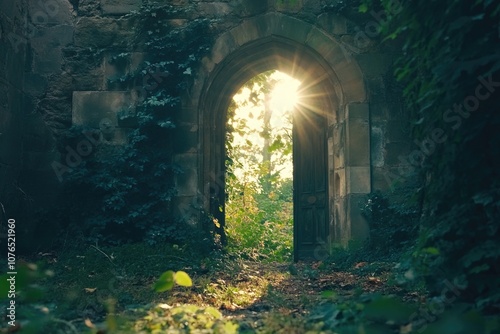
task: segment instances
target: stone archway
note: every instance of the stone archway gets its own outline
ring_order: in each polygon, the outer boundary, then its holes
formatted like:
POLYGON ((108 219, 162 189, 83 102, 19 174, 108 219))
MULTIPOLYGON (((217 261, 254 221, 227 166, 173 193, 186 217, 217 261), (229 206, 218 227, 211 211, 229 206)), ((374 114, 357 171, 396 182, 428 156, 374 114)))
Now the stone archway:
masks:
POLYGON ((276 69, 300 80, 308 90, 310 96, 309 109, 324 116, 326 123, 325 134, 326 159, 325 170, 327 185, 327 228, 323 239, 305 252, 301 252, 295 236, 295 259, 306 257, 323 258, 334 244, 346 245, 349 240, 367 238, 368 228, 358 211, 357 200, 371 191, 369 113, 362 73, 354 59, 347 58, 341 46, 332 36, 307 23, 282 14, 271 13, 246 20, 239 26, 225 33, 216 40, 211 56, 204 59, 202 71, 196 80, 192 93, 185 101, 185 109, 198 135, 198 151, 185 154, 177 159, 196 159, 198 168, 191 173, 191 184, 197 182, 196 193, 185 192, 182 196, 199 198, 195 202, 206 212, 210 213, 224 226, 224 200, 225 196, 224 159, 226 113, 233 95, 243 84, 254 76, 267 70, 276 69))

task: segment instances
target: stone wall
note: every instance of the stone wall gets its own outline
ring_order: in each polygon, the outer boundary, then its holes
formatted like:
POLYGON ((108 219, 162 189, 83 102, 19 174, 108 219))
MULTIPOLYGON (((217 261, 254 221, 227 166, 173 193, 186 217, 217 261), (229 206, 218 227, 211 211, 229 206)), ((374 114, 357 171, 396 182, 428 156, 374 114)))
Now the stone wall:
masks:
MULTIPOLYGON (((0 3, 0 200, 7 214, 17 216, 57 203, 58 190, 64 180, 64 167, 78 168, 78 163, 70 156, 78 147, 61 147, 60 135, 73 124, 91 126, 103 131, 103 139, 117 144, 123 143, 127 131, 132 125, 119 122, 116 115, 119 110, 134 108, 135 99, 132 91, 124 91, 107 80, 132 70, 147 58, 140 46, 132 50, 133 23, 124 15, 140 7, 142 0, 26 0, 0 3), (120 64, 111 65, 108 60, 122 52, 130 52, 130 56, 120 64)), ((203 94, 212 74, 219 70, 238 48, 263 36, 277 36, 303 41, 304 45, 331 62, 345 61, 331 76, 341 80, 335 118, 340 122, 332 123, 330 149, 332 195, 350 196, 349 200, 332 211, 332 219, 349 211, 358 216, 357 203, 371 190, 390 190, 389 172, 397 172, 401 162, 399 156, 407 153, 410 148, 406 118, 402 110, 398 92, 391 78, 394 49, 378 47, 378 33, 372 29, 383 17, 382 13, 360 16, 355 9, 345 9, 341 3, 322 0, 277 1, 273 0, 171 0, 170 5, 192 8, 171 21, 180 26, 189 20, 201 17, 217 18, 216 26, 220 34, 209 57, 204 59, 194 85, 183 97, 183 114, 178 132, 180 145, 175 159, 189 171, 178 179, 180 202, 189 203, 204 186, 200 177, 204 152, 200 146, 203 124, 199 123, 203 94), (351 140, 363 143, 348 151, 345 147, 345 133, 352 133, 351 140), (351 68, 357 68, 361 74, 353 81, 351 68), (311 29, 320 32, 311 35, 311 29), (338 161, 347 160, 346 166, 338 161)), ((33 234, 36 228, 26 218, 25 231, 33 234)))

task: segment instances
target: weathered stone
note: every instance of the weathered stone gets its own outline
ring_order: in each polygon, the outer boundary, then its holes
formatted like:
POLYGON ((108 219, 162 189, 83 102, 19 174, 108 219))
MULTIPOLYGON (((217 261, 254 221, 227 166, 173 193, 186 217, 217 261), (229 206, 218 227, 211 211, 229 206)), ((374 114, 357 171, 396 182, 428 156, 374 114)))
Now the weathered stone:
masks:
POLYGON ((311 25, 300 20, 291 17, 285 16, 279 16, 279 20, 275 26, 272 34, 288 38, 292 40, 301 44, 305 42, 312 27, 311 25))
POLYGON ((174 162, 182 166, 183 166, 183 173, 176 174, 176 181, 175 179, 176 188, 178 191, 178 196, 196 196, 198 189, 198 174, 197 170, 198 166, 198 158, 197 154, 192 154, 188 153, 186 154, 181 154, 175 156, 174 162))
POLYGON ((69 1, 65 0, 47 0, 45 1, 29 1, 29 10, 32 23, 37 27, 58 24, 62 24, 67 25, 72 24, 73 18, 73 8, 69 1))
POLYGON ((220 63, 224 58, 237 48, 232 36, 230 33, 225 33, 218 38, 213 47, 211 56, 211 60, 216 64, 220 63))
POLYGON ((354 193, 361 194, 366 194, 371 192, 371 178, 370 167, 346 167, 346 178, 347 188, 346 190, 349 195, 354 193))
POLYGON ((105 15, 121 15, 126 14, 134 10, 138 10, 142 4, 142 0, 100 0, 102 12, 105 15))
POLYGON ((117 115, 118 113, 133 107, 135 104, 130 92, 108 91, 81 91, 73 93, 72 123, 76 125, 82 125, 100 129, 105 122, 109 127, 119 127, 119 123, 117 115))
POLYGON ((66 129, 71 126, 71 97, 59 97, 49 96, 42 99, 38 104, 38 108, 37 112, 40 112, 43 116, 45 122, 53 131, 62 130, 66 129))
POLYGON ((366 241, 369 236, 369 226, 366 220, 361 213, 361 209, 362 205, 366 200, 366 196, 358 194, 352 194, 348 196, 348 203, 347 218, 349 226, 350 234, 350 239, 354 242, 353 247, 362 247, 366 241))
POLYGON ((255 19, 251 19, 243 21, 243 23, 232 29, 231 29, 230 33, 232 34, 234 40, 237 44, 241 46, 251 41, 256 40, 259 36, 259 31, 258 27, 255 23, 255 19))
POLYGON ((336 169, 334 172, 334 178, 333 176, 334 182, 334 193, 336 198, 344 197, 345 196, 347 192, 346 183, 346 173, 345 169, 341 168, 343 169, 336 169))
POLYGON ((318 25, 327 32, 331 34, 336 35, 346 34, 347 30, 346 25, 346 20, 345 18, 334 13, 324 13, 318 16, 317 21, 318 25))
POLYGON ((347 114, 348 119, 360 118, 361 119, 368 120, 369 118, 369 105, 365 103, 350 103, 347 107, 347 114))
POLYGON ((197 11, 200 12, 209 17, 220 17, 225 16, 231 13, 232 11, 231 6, 228 4, 224 2, 213 2, 209 3, 201 2, 203 3, 198 3, 197 11))
POLYGON ((384 156, 383 152, 384 142, 384 130, 379 126, 375 126, 372 122, 371 132, 371 136, 370 140, 371 144, 371 162, 372 166, 379 167, 384 167, 384 156))
POLYGON ((133 34, 129 20, 119 19, 115 19, 107 17, 103 18, 93 17, 82 17, 77 21, 75 35, 75 45, 85 47, 95 46, 107 48, 111 46, 119 47, 120 46, 124 47, 127 45, 127 41, 132 38, 133 34))
POLYGON ((312 47, 315 51, 319 53, 325 57, 332 53, 339 54, 340 49, 338 47, 337 43, 330 37, 326 35, 320 30, 314 27, 310 32, 306 42, 306 44, 312 47))
POLYGON ((268 2, 267 0, 254 0, 250 1, 246 0, 231 0, 229 3, 233 10, 237 15, 242 17, 251 16, 263 13, 267 10, 268 2))
POLYGON ((368 104, 359 104, 355 103, 348 105, 348 118, 346 122, 346 145, 347 149, 346 162, 347 166, 370 166, 370 130, 368 108, 368 104))
POLYGON ((275 2, 275 6, 276 10, 282 12, 295 13, 299 12, 302 8, 305 0, 285 0, 281 1, 277 1, 275 2))

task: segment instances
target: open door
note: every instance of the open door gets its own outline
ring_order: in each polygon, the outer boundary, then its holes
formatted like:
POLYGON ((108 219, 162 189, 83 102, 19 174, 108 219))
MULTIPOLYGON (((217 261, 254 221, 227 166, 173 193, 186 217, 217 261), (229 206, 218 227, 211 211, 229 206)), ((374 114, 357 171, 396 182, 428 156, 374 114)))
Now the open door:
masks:
POLYGON ((328 248, 329 231, 328 216, 327 148, 327 118, 307 109, 295 110, 294 116, 293 133, 294 195, 294 260, 305 259, 313 259, 319 254, 323 254, 328 248))

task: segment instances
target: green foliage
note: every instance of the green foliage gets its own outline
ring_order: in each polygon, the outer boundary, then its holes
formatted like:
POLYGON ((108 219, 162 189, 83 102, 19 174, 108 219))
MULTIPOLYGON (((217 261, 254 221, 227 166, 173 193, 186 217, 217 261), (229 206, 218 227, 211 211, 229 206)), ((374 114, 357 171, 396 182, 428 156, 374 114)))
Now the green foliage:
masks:
POLYGON ((398 202, 392 201, 385 195, 380 192, 376 192, 369 195, 365 204, 362 208, 362 213, 368 221, 370 226, 370 242, 366 250, 369 255, 365 260, 377 259, 390 257, 393 260, 397 261, 403 251, 414 244, 417 237, 419 218, 419 212, 417 204, 412 202, 404 192, 399 192, 397 196, 391 196, 398 199, 398 202))
POLYGON ((291 180, 290 180, 270 194, 253 193, 251 189, 245 189, 245 193, 241 195, 237 193, 237 187, 231 189, 230 194, 232 202, 226 209, 227 224, 226 228, 231 252, 237 252, 255 259, 264 258, 271 261, 282 261, 290 259, 292 248, 292 234, 293 230, 292 207, 293 206, 291 180))
MULTIPOLYGON (((126 143, 122 145, 112 144, 102 139, 110 135, 103 126, 100 131, 78 128, 72 128, 62 146, 74 147, 89 134, 99 141, 92 155, 86 158, 70 172, 65 184, 68 216, 75 228, 80 230, 92 240, 104 240, 111 242, 146 240, 152 244, 166 240, 182 243, 195 239, 202 240, 207 237, 192 234, 198 232, 173 215, 172 201, 176 193, 174 177, 184 171, 172 160, 174 152, 174 133, 180 110, 180 97, 191 84, 200 60, 206 53, 213 40, 215 33, 212 29, 210 20, 201 18, 188 21, 184 26, 176 26, 170 19, 184 15, 190 10, 189 6, 178 7, 169 5, 148 4, 129 15, 135 23, 135 34, 137 38, 130 46, 131 50, 144 49, 147 58, 136 69, 109 81, 117 89, 131 91, 138 102, 134 109, 125 108, 119 112, 119 125, 134 128, 128 131, 126 143)), ((131 53, 123 52, 112 58, 111 62, 118 67, 125 67, 131 53)))
MULTIPOLYGON (((403 54, 397 63, 395 75, 404 86, 404 95, 413 123, 413 134, 416 141, 425 142, 428 148, 427 153, 421 152, 424 158, 413 166, 419 170, 424 187, 422 226, 417 247, 413 255, 415 269, 426 277, 429 289, 436 295, 443 289, 443 277, 461 282, 462 290, 458 298, 487 313, 498 313, 500 302, 500 269, 499 265, 500 250, 500 156, 498 152, 500 141, 500 116, 498 112, 500 71, 500 3, 488 0, 468 1, 449 0, 445 1, 401 1, 400 13, 388 16, 380 30, 387 39, 394 39, 402 45, 403 54), (428 142, 434 132, 442 132, 442 142, 428 142)), ((384 0, 380 3, 386 11, 390 11, 391 1, 384 0)), ((366 1, 370 8, 378 6, 379 1, 366 1)))
POLYGON ((273 112, 265 102, 276 83, 272 76, 273 72, 266 72, 254 77, 241 88, 239 94, 248 89, 248 98, 238 103, 233 103, 229 109, 226 148, 227 156, 226 163, 227 177, 226 230, 231 252, 238 252, 255 259, 262 257, 271 261, 281 261, 290 259, 292 245, 293 217, 293 183, 291 179, 282 177, 279 170, 291 162, 292 147, 291 134, 291 114, 287 113, 282 126, 271 128, 271 118, 273 112), (242 111, 237 108, 252 106, 248 115, 241 115, 242 111), (235 142, 236 134, 245 141, 235 142), (259 138, 263 141, 262 145, 255 143, 259 138))
POLYGON ((171 290, 176 283, 180 286, 188 287, 192 286, 192 280, 186 272, 182 271, 175 272, 170 270, 163 273, 158 279, 154 286, 154 290, 157 292, 162 292, 171 290))
POLYGON ((238 325, 230 321, 224 319, 221 313, 216 309, 212 307, 201 307, 194 305, 184 305, 173 307, 166 305, 160 305, 149 311, 147 316, 136 322, 133 333, 171 333, 180 334, 184 333, 229 334, 234 334, 238 333, 238 325))

